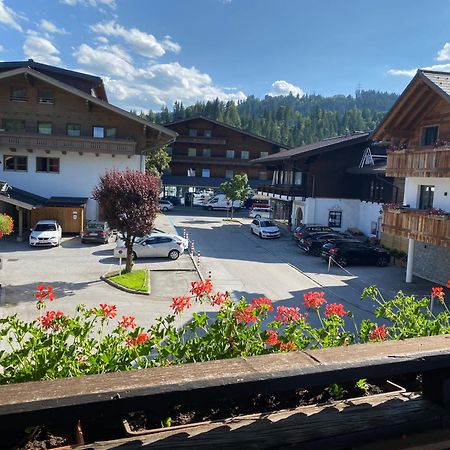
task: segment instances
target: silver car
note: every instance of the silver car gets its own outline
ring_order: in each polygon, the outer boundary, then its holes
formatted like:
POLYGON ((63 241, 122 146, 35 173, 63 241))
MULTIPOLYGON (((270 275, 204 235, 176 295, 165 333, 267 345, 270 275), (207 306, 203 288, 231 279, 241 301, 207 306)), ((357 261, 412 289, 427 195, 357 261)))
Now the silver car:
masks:
POLYGON ((159 233, 154 235, 148 236, 133 245, 133 251, 132 255, 134 259, 139 258, 162 257, 167 257, 173 260, 177 260, 187 247, 186 247, 184 239, 173 235, 159 233))

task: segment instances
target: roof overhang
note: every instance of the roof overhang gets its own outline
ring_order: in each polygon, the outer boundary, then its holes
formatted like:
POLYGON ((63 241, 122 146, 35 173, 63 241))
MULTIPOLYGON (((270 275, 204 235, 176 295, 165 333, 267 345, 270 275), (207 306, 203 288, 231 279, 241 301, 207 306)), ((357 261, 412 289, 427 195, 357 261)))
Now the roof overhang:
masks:
POLYGON ((44 205, 47 200, 47 198, 36 195, 30 192, 19 189, 13 187, 8 185, 4 182, 0 182, 2 188, 0 194, 0 201, 9 204, 14 205, 20 208, 31 210, 44 205))

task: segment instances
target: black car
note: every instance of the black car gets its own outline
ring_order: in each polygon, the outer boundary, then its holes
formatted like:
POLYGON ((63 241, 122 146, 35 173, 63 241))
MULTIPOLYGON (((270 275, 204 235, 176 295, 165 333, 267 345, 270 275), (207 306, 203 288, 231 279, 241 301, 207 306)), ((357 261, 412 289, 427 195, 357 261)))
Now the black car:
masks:
POLYGON ((112 231, 109 226, 107 222, 101 221, 88 221, 81 235, 81 242, 84 243, 89 242, 93 242, 108 243, 110 238, 112 235, 112 231))
POLYGON ((321 254, 323 245, 327 243, 333 242, 337 240, 341 240, 344 238, 342 234, 336 233, 322 232, 315 233, 305 234, 298 242, 298 247, 310 254, 314 256, 320 256, 321 254))
POLYGON ((293 236, 295 240, 299 241, 307 234, 321 232, 326 232, 331 233, 335 232, 334 230, 327 226, 322 225, 318 224, 304 224, 297 227, 296 228, 293 233, 293 236))
POLYGON ((323 245, 321 257, 328 262, 330 256, 340 265, 344 267, 349 264, 376 265, 383 267, 388 265, 390 260, 390 256, 388 251, 382 248, 375 247, 359 241, 344 239, 345 240, 335 241, 323 245))

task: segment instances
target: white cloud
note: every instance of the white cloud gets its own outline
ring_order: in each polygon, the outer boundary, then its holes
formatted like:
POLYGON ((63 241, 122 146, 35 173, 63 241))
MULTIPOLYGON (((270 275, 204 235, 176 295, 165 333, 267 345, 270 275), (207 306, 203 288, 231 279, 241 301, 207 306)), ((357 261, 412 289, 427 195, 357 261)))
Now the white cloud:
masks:
POLYGON ((0 45, 0 52, 3 52, 5 49, 3 45, 0 45))
POLYGON ((4 5, 4 0, 0 0, 0 22, 6 25, 19 31, 22 31, 22 27, 18 24, 17 20, 20 16, 16 13, 10 8, 4 5))
POLYGON ((28 30, 26 38, 22 48, 25 56, 39 62, 46 63, 54 65, 60 65, 62 62, 59 56, 59 51, 53 44, 50 40, 39 35, 35 32, 28 30))
POLYGON ((436 56, 437 61, 449 61, 450 59, 450 43, 446 42, 443 47, 438 53, 437 58, 436 56))
POLYGON ((304 94, 304 91, 299 87, 292 84, 284 80, 276 80, 272 85, 272 90, 267 94, 271 96, 289 95, 290 92, 295 96, 299 95, 301 98, 304 94))
POLYGON ((60 0, 60 3, 65 4, 70 6, 74 6, 78 5, 98 7, 103 5, 108 6, 115 10, 116 6, 116 1, 114 0, 60 0))
POLYGON ((159 41, 151 34, 146 33, 136 28, 127 29, 119 24, 112 20, 113 21, 106 21, 95 24, 90 27, 94 33, 122 38, 129 45, 138 53, 143 56, 150 57, 159 57, 165 54, 166 51, 179 52, 181 48, 179 44, 171 40, 170 36, 166 36, 163 41, 159 41))
POLYGON ((109 42, 107 38, 103 36, 99 36, 94 39, 101 44, 108 44, 108 42, 109 42))
POLYGON ((55 24, 43 18, 40 22, 40 26, 42 30, 48 33, 53 34, 68 34, 68 32, 62 28, 58 28, 55 24))
MULTIPOLYGON (((388 74, 393 75, 402 76, 406 76, 411 78, 416 74, 417 70, 418 69, 390 69, 389 71, 388 69, 388 74)), ((434 71, 450 72, 450 63, 446 63, 448 64, 437 64, 425 67, 423 67, 420 69, 434 71)))

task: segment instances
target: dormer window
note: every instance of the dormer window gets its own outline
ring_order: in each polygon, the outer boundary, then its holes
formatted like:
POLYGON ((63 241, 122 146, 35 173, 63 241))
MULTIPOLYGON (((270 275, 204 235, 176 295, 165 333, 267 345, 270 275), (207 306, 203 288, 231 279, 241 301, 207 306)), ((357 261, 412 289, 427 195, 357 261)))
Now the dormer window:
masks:
POLYGON ((10 97, 11 101, 24 102, 28 101, 27 92, 27 91, 26 87, 13 86, 12 88, 11 86, 11 92, 10 97))
POLYGON ((38 91, 38 95, 37 100, 39 104, 53 104, 54 102, 54 97, 52 89, 48 88, 39 88, 38 91))
POLYGON ((429 127, 424 127, 422 131, 422 145, 425 146, 430 146, 435 144, 438 138, 438 134, 439 128, 438 126, 431 126, 429 127))
POLYGON ((203 133, 204 137, 212 137, 212 130, 206 129, 205 129, 203 133))
POLYGON ((189 136, 192 137, 196 137, 197 135, 197 129, 189 129, 189 136))

